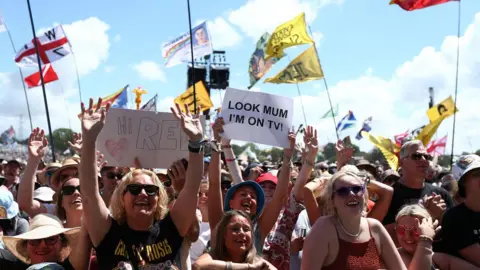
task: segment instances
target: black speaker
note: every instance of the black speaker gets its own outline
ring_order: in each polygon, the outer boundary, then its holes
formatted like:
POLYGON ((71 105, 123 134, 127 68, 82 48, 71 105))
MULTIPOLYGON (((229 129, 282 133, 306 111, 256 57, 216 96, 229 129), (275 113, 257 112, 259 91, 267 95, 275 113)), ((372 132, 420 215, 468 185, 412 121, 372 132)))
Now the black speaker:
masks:
POLYGON ((187 73, 188 80, 187 84, 188 83, 187 87, 189 87, 191 86, 199 81, 203 81, 205 85, 206 78, 206 74, 207 72, 205 67, 194 67, 196 68, 189 67, 187 73))
POLYGON ((230 75, 229 71, 229 67, 223 66, 216 66, 212 65, 210 69, 210 87, 214 89, 225 90, 229 85, 229 75, 230 75))

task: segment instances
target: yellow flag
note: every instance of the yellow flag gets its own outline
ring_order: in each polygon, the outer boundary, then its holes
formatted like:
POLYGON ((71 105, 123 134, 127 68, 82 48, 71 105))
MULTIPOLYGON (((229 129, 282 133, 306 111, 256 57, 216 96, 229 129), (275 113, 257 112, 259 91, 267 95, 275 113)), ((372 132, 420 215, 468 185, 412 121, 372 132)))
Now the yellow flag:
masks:
MULTIPOLYGON (((196 103, 197 106, 200 106, 200 112, 202 112, 213 107, 213 104, 204 85, 202 81, 198 81, 195 85, 196 103)), ((185 92, 176 98, 175 98, 174 102, 180 104, 180 105, 187 104, 191 113, 195 111, 194 103, 194 99, 193 86, 190 86, 185 92)), ((181 106, 182 111, 185 109, 181 106)))
POLYGON ((324 77, 323 71, 320 65, 315 48, 313 45, 301 54, 291 61, 287 67, 274 76, 269 78, 265 80, 265 82, 276 83, 295 83, 308 81, 320 79, 324 77))
POLYGON ((293 19, 278 26, 272 34, 267 44, 265 51, 265 59, 267 60, 273 57, 282 58, 280 57, 284 55, 283 50, 286 48, 297 45, 315 43, 307 33, 305 18, 305 13, 302 13, 293 19))
POLYGON ((427 146, 433 136, 436 132, 438 128, 445 118, 446 119, 449 115, 443 115, 439 117, 435 120, 436 121, 431 122, 424 127, 420 132, 416 138, 418 140, 422 141, 425 146, 427 146))
POLYGON ((391 169, 396 170, 398 169, 398 158, 396 154, 399 150, 398 146, 389 139, 384 137, 371 135, 370 133, 363 131, 361 133, 363 137, 364 137, 374 144, 382 153, 384 156, 391 169))
POLYGON ((436 120, 440 117, 443 116, 447 117, 452 115, 457 112, 458 112, 458 108, 455 108, 454 102, 451 96, 449 96, 449 97, 438 104, 434 106, 427 111, 427 116, 429 117, 430 121, 430 122, 434 122, 436 120))

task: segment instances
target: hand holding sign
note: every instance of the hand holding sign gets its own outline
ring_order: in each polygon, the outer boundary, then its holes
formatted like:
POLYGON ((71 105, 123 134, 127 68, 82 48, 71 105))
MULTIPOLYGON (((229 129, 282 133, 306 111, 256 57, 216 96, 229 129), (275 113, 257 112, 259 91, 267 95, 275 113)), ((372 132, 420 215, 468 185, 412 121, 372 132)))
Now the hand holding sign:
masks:
MULTIPOLYGON (((94 99, 90 98, 89 103, 89 107, 86 111, 83 101, 81 104, 82 131, 84 138, 88 138, 88 141, 95 141, 102 129, 105 123, 106 115, 110 108, 111 104, 109 102, 105 108, 101 108, 100 105, 93 109, 93 100, 94 99)), ((97 104, 102 104, 102 98, 99 98, 97 104)))
POLYGON ((202 126, 199 115, 200 111, 200 107, 197 107, 197 113, 193 117, 188 109, 188 105, 184 104, 185 108, 185 112, 182 112, 179 104, 177 103, 175 108, 171 107, 171 110, 174 116, 181 122, 181 126, 183 130, 187 135, 191 141, 201 141, 203 138, 203 131, 202 126))

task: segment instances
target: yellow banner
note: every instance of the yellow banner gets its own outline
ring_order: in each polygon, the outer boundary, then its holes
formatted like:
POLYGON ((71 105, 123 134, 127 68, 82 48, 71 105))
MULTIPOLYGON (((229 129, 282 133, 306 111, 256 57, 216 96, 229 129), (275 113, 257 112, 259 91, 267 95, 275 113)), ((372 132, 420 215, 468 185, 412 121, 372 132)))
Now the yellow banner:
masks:
POLYGON ((305 13, 302 13, 293 19, 285 23, 278 26, 272 34, 267 44, 265 52, 265 59, 267 60, 273 57, 282 58, 280 57, 284 54, 283 50, 286 48, 297 45, 315 43, 311 38, 307 32, 305 18, 305 13))
POLYGON ((426 147, 436 132, 438 128, 443 121, 445 119, 452 114, 448 115, 443 115, 437 118, 435 121, 431 122, 424 127, 420 132, 416 138, 417 139, 423 142, 423 143, 426 147))
MULTIPOLYGON (((204 85, 202 81, 200 81, 195 84, 196 104, 198 106, 200 106, 200 112, 202 112, 213 107, 213 104, 204 85)), ((180 104, 183 112, 184 108, 183 104, 187 104, 191 113, 195 112, 194 101, 193 86, 190 86, 185 92, 176 98, 175 98, 174 102, 180 104)))
POLYGON ((430 122, 434 122, 436 120, 440 117, 443 116, 447 117, 452 115, 457 112, 458 112, 458 108, 455 108, 454 102, 451 96, 449 96, 449 97, 438 104, 434 106, 427 111, 427 116, 429 117, 430 121, 430 122))
POLYGON ((381 151, 385 158, 391 169, 396 170, 397 170, 399 165, 398 158, 396 154, 400 150, 397 145, 388 138, 377 136, 372 135, 368 132, 362 131, 361 133, 363 137, 367 139, 371 142, 381 151))
POLYGON ((315 47, 311 46, 301 54, 291 61, 287 67, 274 76, 269 78, 265 80, 265 82, 276 83, 294 83, 303 82, 320 79, 324 77, 323 71, 319 62, 315 47))

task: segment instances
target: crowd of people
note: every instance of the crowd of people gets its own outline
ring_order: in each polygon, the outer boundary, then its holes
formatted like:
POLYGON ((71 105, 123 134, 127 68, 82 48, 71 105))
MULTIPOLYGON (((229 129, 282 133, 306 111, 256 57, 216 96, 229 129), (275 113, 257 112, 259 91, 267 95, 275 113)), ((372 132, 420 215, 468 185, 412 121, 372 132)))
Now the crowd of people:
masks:
POLYGON ((81 122, 82 130, 69 145, 78 153, 57 163, 44 164, 43 159, 49 144, 43 131, 36 127, 29 136, 27 164, 12 159, 2 163, 3 184, 0 188, 0 269, 129 269, 210 269, 214 270, 315 269, 480 269, 480 157, 472 154, 460 157, 449 171, 437 167, 421 142, 416 140, 407 141, 402 145, 399 159, 400 169, 394 170, 363 160, 354 163, 352 149, 341 141, 336 144, 336 161, 333 165, 315 161, 319 150, 317 131, 311 126, 304 128, 301 160, 292 161, 296 155, 296 133, 288 134, 290 147, 283 149, 283 159, 278 163, 250 161, 247 165, 236 159, 229 140, 222 138, 224 121, 218 117, 213 124, 213 138, 206 140, 199 116, 182 110, 178 104, 171 109, 189 140, 188 157, 174 162, 168 170, 144 168, 138 158, 134 168, 113 167, 103 161, 103 155, 96 150, 96 140, 104 125, 109 108, 92 108, 93 99, 88 107, 82 106, 81 122), (207 157, 204 152, 207 146, 211 150, 207 157))

